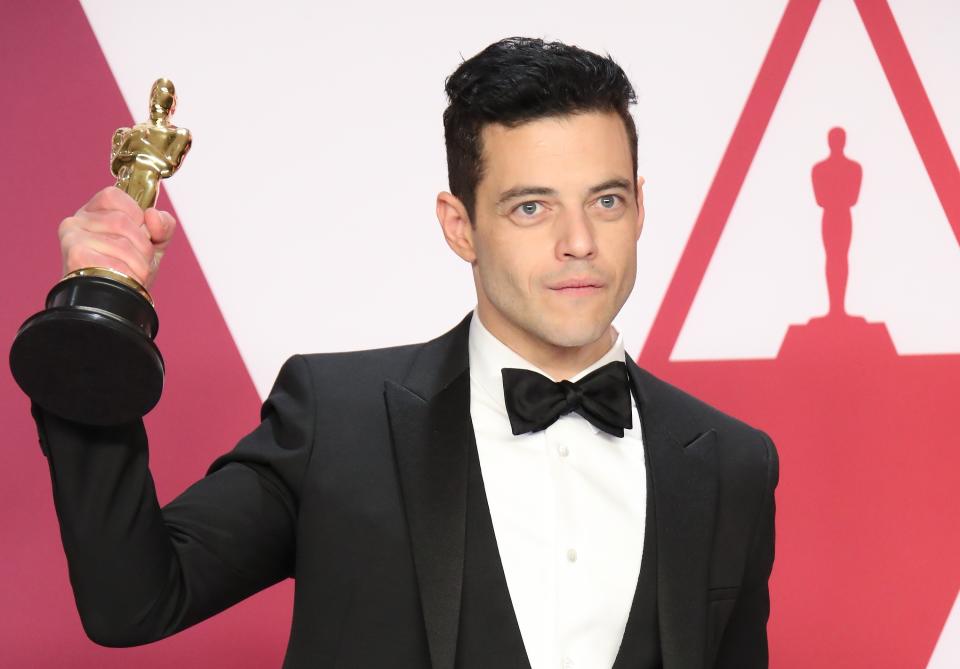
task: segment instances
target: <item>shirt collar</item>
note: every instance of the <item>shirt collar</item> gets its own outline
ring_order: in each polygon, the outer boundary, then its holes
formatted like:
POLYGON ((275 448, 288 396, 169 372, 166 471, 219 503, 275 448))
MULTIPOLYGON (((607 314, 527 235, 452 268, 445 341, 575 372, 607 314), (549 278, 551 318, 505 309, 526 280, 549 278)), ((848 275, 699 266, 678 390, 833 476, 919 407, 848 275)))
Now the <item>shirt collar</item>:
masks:
MULTIPOLYGON (((501 369, 506 368, 515 368, 531 370, 552 379, 549 374, 531 363, 510 348, 490 332, 481 322, 475 308, 469 327, 469 364, 471 380, 477 383, 485 393, 488 399, 501 414, 507 415, 504 396, 501 369)), ((608 351, 599 359, 569 379, 576 381, 598 368, 613 361, 625 362, 625 350, 622 333, 618 332, 616 340, 608 351)))

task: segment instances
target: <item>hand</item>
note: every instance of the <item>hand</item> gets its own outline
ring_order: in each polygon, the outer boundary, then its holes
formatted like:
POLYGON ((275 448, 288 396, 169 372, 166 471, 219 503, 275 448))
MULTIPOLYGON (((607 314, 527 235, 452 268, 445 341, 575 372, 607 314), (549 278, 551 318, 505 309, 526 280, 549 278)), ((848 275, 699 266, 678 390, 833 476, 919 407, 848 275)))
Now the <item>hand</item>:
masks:
POLYGON ((58 228, 62 257, 64 275, 85 267, 106 267, 125 274, 138 281, 144 288, 148 288, 155 278, 159 263, 175 231, 176 221, 170 213, 153 208, 142 210, 132 198, 114 185, 99 192, 74 215, 63 220, 58 228))

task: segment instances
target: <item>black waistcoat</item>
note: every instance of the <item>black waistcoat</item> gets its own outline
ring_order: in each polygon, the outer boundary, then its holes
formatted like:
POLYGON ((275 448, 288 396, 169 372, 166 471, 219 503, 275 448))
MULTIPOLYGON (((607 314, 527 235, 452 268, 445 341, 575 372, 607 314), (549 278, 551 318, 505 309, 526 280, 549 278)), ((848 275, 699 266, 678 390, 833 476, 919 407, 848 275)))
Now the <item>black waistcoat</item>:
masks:
MULTIPOLYGON (((466 533, 463 588, 455 667, 459 669, 526 669, 530 667, 506 583, 484 488, 477 447, 474 442, 470 450, 466 513, 466 533)), ((647 455, 647 517, 641 568, 623 639, 613 669, 661 669, 661 660, 657 613, 655 516, 649 460, 647 455)))

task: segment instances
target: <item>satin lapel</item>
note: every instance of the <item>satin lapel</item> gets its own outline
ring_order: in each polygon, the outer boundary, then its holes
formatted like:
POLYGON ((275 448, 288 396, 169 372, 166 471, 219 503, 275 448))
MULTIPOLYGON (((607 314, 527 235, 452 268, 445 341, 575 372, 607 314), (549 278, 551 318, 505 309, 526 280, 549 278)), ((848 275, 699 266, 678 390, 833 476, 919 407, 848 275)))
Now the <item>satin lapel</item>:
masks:
POLYGON ((628 356, 628 367, 637 398, 645 447, 649 451, 656 511, 659 625, 664 669, 702 669, 705 659, 707 636, 707 597, 709 566, 714 531, 718 484, 716 433, 713 429, 697 434, 689 434, 682 416, 676 414, 663 393, 656 390, 649 378, 628 356))
POLYGON ((462 594, 465 536, 466 499, 469 445, 474 436, 470 415, 469 376, 466 344, 469 315, 457 328, 440 338, 427 343, 404 382, 386 381, 385 395, 406 516, 409 528, 428 643, 433 669, 452 669, 454 665, 462 594))

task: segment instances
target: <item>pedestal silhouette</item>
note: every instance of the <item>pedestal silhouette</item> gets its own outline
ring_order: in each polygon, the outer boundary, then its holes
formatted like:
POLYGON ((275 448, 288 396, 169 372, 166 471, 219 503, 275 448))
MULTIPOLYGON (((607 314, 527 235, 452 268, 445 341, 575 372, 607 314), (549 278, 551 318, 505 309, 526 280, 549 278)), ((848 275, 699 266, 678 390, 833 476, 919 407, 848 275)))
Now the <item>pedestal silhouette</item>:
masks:
POLYGON ((878 355, 897 355, 896 350, 885 324, 868 322, 865 318, 848 314, 845 308, 845 300, 849 271, 848 255, 852 236, 852 208, 857 202, 862 180, 862 166, 844 155, 846 135, 842 128, 836 127, 828 132, 829 157, 814 166, 811 174, 814 193, 818 205, 823 208, 822 225, 822 237, 826 256, 825 275, 829 298, 829 312, 824 316, 810 319, 806 324, 790 326, 779 350, 778 357, 799 358, 812 354, 873 356, 878 355))

